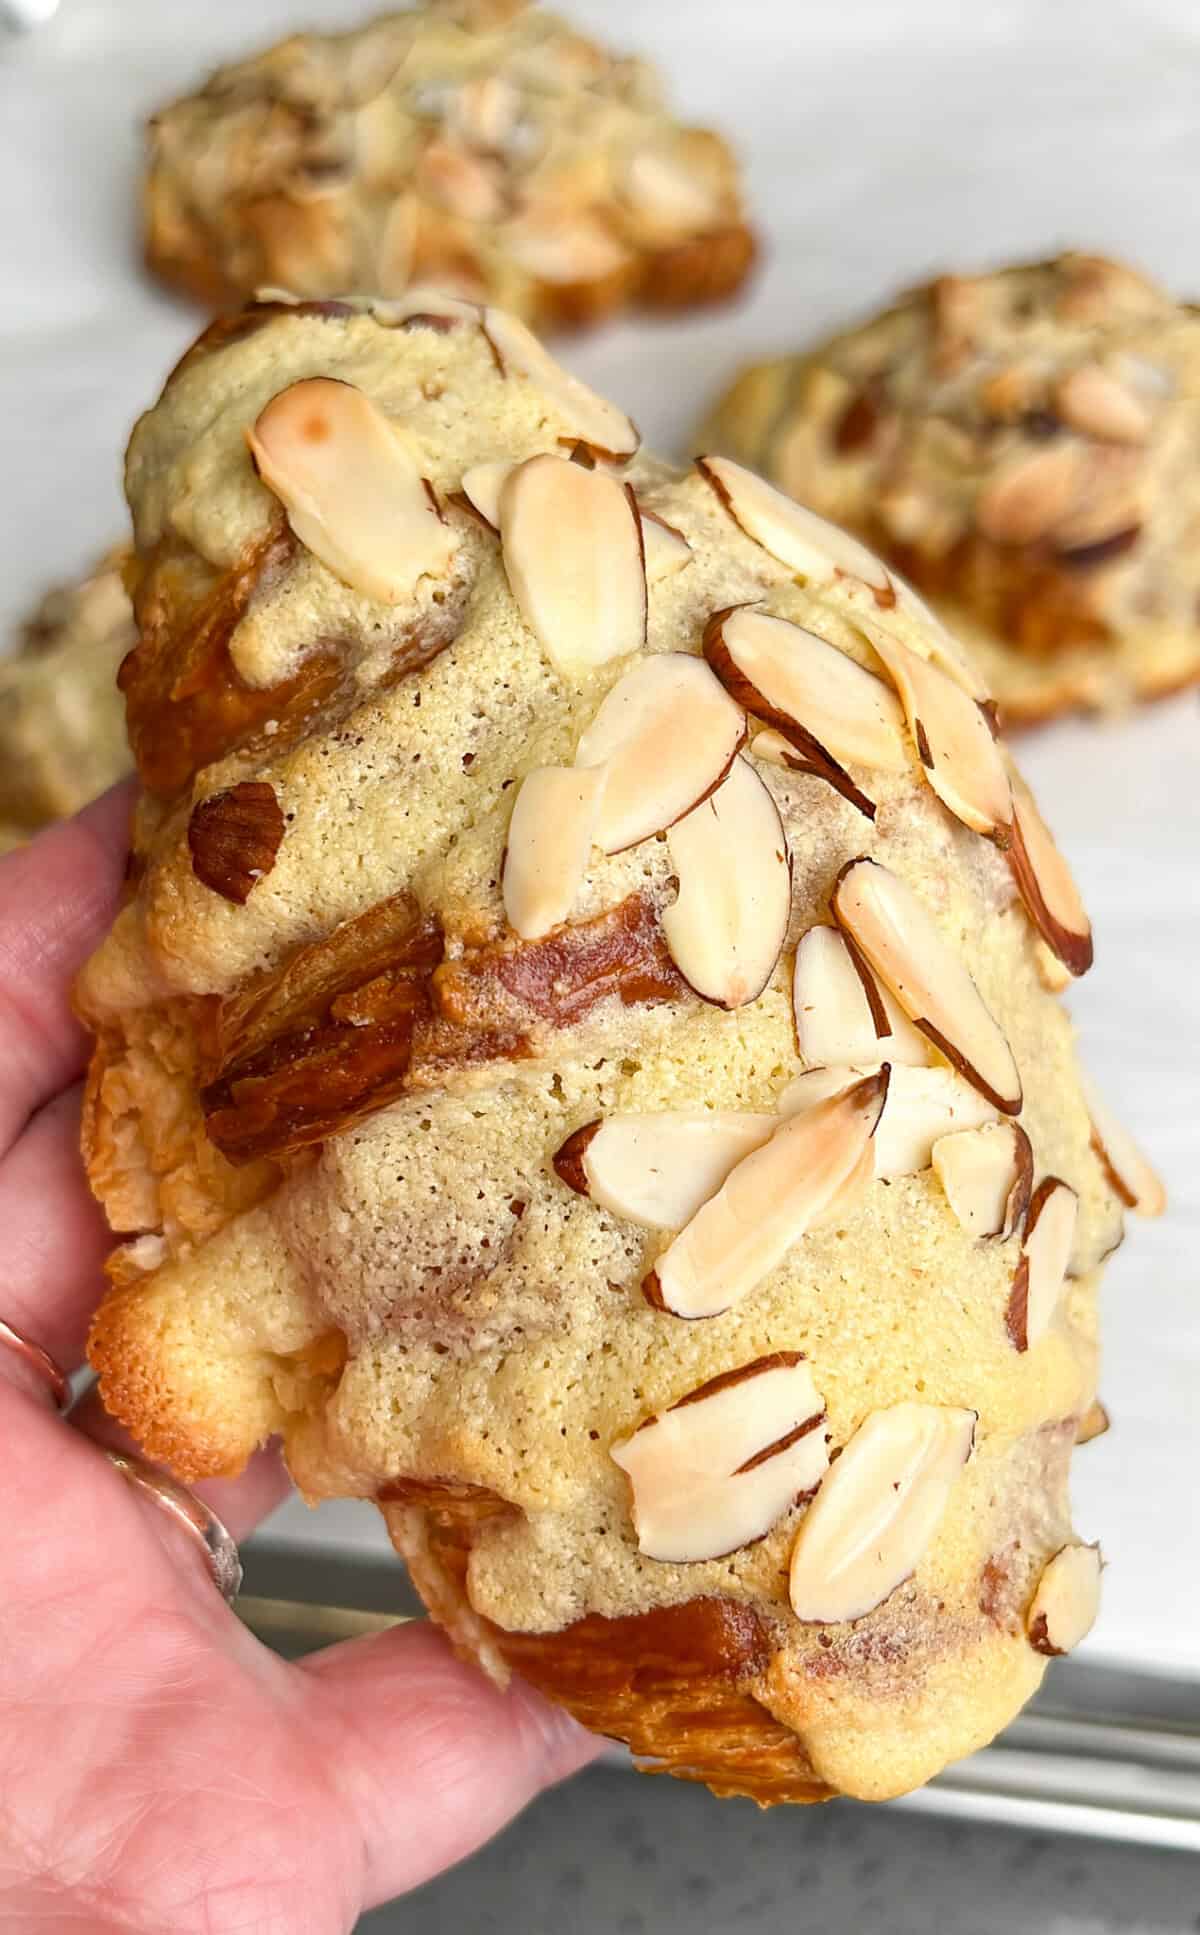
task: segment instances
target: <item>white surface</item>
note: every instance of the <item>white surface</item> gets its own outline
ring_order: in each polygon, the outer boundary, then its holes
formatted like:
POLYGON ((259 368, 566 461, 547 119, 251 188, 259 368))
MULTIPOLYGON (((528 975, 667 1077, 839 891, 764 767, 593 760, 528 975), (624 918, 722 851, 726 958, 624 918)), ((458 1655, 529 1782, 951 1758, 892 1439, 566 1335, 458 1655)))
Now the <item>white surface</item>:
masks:
MULTIPOLYGON (((570 351, 580 371, 635 411, 650 441, 687 451, 690 426, 727 371, 756 350, 799 342, 938 267, 1037 254, 1068 242, 1129 254, 1184 293, 1200 291, 1200 237, 1195 224, 1200 12, 1184 0, 862 0, 740 0, 654 0, 639 9, 575 0, 578 23, 636 44, 671 67, 679 101, 738 135, 771 249, 766 269, 741 311, 659 326, 620 325, 570 351)), ((1077 1459, 1077 1523, 1108 1552, 1104 1614, 1089 1651, 1149 1667, 1200 1674, 1200 1528, 1195 1502, 1200 1351, 1200 1135, 1194 990, 1200 929, 1198 704, 1192 695, 1117 726, 1066 725, 1027 741, 1023 761, 1077 873, 1096 922, 1097 968, 1072 996, 1092 1070, 1165 1171, 1173 1199, 1167 1221, 1131 1228, 1107 1275, 1104 1392, 1117 1428, 1077 1459)), ((0 308, 0 421, 5 461, 0 546, 0 630, 55 576, 71 571, 122 529, 118 457, 130 424, 197 327, 196 317, 145 285, 136 268, 134 186, 141 116, 212 63, 295 23, 345 24, 363 15, 360 6, 264 0, 66 0, 54 25, 0 54, 0 210, 5 298, 0 308)), ((273 1535, 382 1551, 382 1540, 362 1508, 286 1509, 273 1535)))

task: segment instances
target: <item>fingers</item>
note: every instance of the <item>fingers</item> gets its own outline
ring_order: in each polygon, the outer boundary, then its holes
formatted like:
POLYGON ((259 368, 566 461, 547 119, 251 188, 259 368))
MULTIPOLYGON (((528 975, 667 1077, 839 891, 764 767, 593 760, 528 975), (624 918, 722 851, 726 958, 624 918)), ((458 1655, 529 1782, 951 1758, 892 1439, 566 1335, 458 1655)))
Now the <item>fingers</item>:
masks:
POLYGON ((71 1011, 69 995, 74 976, 110 925, 117 907, 127 854, 131 787, 126 784, 108 793, 72 821, 49 829, 27 846, 0 860, 0 1141, 0 1154, 8 1149, 32 1113, 78 1075, 87 1053, 87 1037, 71 1011))
MULTIPOLYGON (((238 1477, 231 1479, 210 1479, 195 1484, 191 1489, 218 1515, 236 1541, 245 1538, 289 1493, 292 1486, 278 1448, 271 1444, 257 1453, 238 1477)), ((104 1410, 98 1390, 94 1388, 71 1410, 70 1424, 83 1435, 106 1448, 142 1454, 136 1440, 104 1410)))
POLYGON ((442 1633, 420 1620, 398 1629, 336 1646, 305 1660, 298 1670, 311 1679, 312 1717, 328 1734, 333 1767, 360 1833, 365 1856, 364 1904, 369 1907, 416 1886, 481 1846, 539 1793, 590 1761, 602 1746, 565 1714, 516 1681, 503 1693, 476 1668, 457 1660, 442 1633))
POLYGON ((0 1315, 47 1351, 69 1372, 82 1362, 89 1322, 103 1288, 102 1266, 112 1242, 102 1212, 87 1189, 79 1153, 80 1088, 76 1084, 39 1110, 0 1166, 0 1315))

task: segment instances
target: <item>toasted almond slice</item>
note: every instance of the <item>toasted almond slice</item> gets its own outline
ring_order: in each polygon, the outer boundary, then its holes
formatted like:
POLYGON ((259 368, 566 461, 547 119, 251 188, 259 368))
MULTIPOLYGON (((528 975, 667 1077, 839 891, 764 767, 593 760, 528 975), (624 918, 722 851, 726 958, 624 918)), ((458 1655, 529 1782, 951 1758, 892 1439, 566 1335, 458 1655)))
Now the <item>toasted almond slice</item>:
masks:
MULTIPOLYGON (((996 1109, 954 1070, 942 1067, 914 1067, 900 1063, 891 1067, 888 1097, 873 1140, 873 1175, 888 1182, 929 1168, 934 1144, 946 1135, 979 1127, 996 1119, 996 1109)), ((837 1093, 869 1070, 837 1066, 808 1070, 792 1081, 777 1098, 778 1113, 789 1115, 837 1093)))
POLYGON ((516 466, 509 460, 495 460, 481 463, 471 467, 463 475, 461 485, 463 494, 481 519, 498 533, 500 529, 500 499, 503 488, 516 466))
POLYGON ((847 576, 868 585, 881 608, 892 608, 896 599, 888 571, 875 555, 841 529, 803 507, 751 471, 726 458, 705 455, 696 460, 698 470, 713 489, 724 508, 745 534, 794 572, 819 584, 847 576))
POLYGON ((500 492, 501 535, 505 570, 523 616, 554 666, 569 676, 581 676, 608 660, 640 650, 646 638, 646 587, 640 524, 630 491, 603 469, 591 469, 551 455, 538 455, 515 467, 500 492))
POLYGON ((395 298, 373 298, 366 304, 372 316, 385 327, 404 328, 409 326, 450 327, 460 323, 472 324, 483 330, 484 312, 480 305, 429 285, 411 285, 395 298))
POLYGON ((660 226, 665 232, 691 234, 716 223, 722 214, 722 197, 714 182, 679 156, 658 147, 638 150, 630 159, 624 174, 624 193, 636 214, 660 226))
POLYGON ((825 1624, 854 1621, 874 1610, 911 1577, 938 1530, 953 1488, 973 1449, 976 1414, 970 1410, 906 1401, 868 1415, 831 1465, 803 1519, 792 1553, 789 1584, 792 1609, 801 1621, 825 1624))
POLYGON ((879 625, 863 619, 861 627, 891 675, 902 702, 915 745, 930 786, 949 809, 965 826, 1007 845, 1013 816, 1011 789, 1001 753, 980 706, 933 662, 921 657, 879 625))
POLYGON ((570 1136, 553 1157, 554 1168, 564 1183, 613 1212, 654 1229, 680 1230, 717 1191, 738 1162, 766 1142, 779 1124, 774 1115, 745 1112, 696 1110, 616 1114, 587 1125, 570 1136))
POLYGON ((1029 917, 1048 946, 1074 977, 1086 973, 1093 962, 1093 941, 1089 919, 1072 876, 1024 780, 1015 771, 1010 775, 1014 810, 1009 863, 1029 917))
POLYGON ((824 1402, 800 1353, 782 1351, 717 1376, 612 1445, 610 1456, 630 1477, 639 1550, 649 1557, 678 1564, 721 1557, 763 1537, 790 1507, 819 1483, 828 1465, 824 1402))
POLYGON ((245 435, 262 482, 282 501, 294 534, 319 561, 354 590, 390 606, 410 595, 419 577, 445 568, 456 546, 454 534, 443 521, 415 457, 397 429, 359 388, 339 380, 312 377, 292 385, 272 398, 245 435))
POLYGON ((840 872, 832 898, 833 911, 884 983, 892 990, 904 1012, 977 1089, 1003 1113, 1018 1115, 1023 1102, 1020 1078, 1009 1044, 983 1001, 965 966, 945 941, 915 893, 888 868, 866 858, 858 858, 840 872))
POLYGON ((661 928, 673 961, 695 992, 713 1004, 734 1010, 756 999, 772 976, 783 946, 791 911, 791 865, 785 830, 770 792, 745 760, 736 757, 727 776, 712 794, 667 832, 668 851, 680 884, 676 901, 662 913, 661 928))
POLYGON ((899 605, 906 608, 921 621, 911 638, 912 647, 935 664, 979 704, 990 702, 990 693, 986 683, 960 643, 950 632, 939 617, 907 580, 892 570, 890 574, 899 605))
POLYGON ((523 323, 503 310, 487 308, 482 323, 504 375, 525 377, 539 387, 566 421, 569 433, 561 440, 568 443, 582 439, 596 454, 621 459, 631 457, 639 448, 640 436, 630 418, 561 367, 523 323))
POLYGON ((513 929, 524 939, 537 939, 569 917, 588 865, 603 793, 603 772, 547 767, 531 772, 522 783, 511 817, 503 873, 503 897, 506 916, 513 929))
POLYGON ((1021 1257, 1014 1276, 1006 1314, 1006 1326, 1013 1345, 1021 1353, 1034 1346, 1048 1332, 1056 1316, 1065 1284, 1077 1220, 1078 1198, 1074 1190, 1057 1177, 1045 1177, 1034 1192, 1029 1207, 1021 1257))
POLYGON ((967 1234, 980 1238, 1006 1238, 1022 1224, 1030 1203, 1033 1170, 1032 1151, 1028 1136, 1018 1123, 1007 1122, 987 1124, 941 1137, 932 1147, 931 1160, 953 1213, 967 1234))
POLYGON ((652 585, 674 575, 691 563, 693 555, 692 549, 683 533, 656 513, 639 506, 643 535, 647 581, 652 585))
POLYGON ((714 1317, 738 1302, 777 1266, 793 1243, 828 1209, 857 1168, 879 1119, 889 1083, 886 1070, 863 1078, 829 1100, 781 1122, 765 1145, 737 1164, 718 1193, 703 1206, 659 1258, 642 1287, 650 1304, 684 1318, 714 1317))
POLYGON ((1066 373, 1054 387, 1054 408, 1062 420, 1083 435, 1117 443, 1138 445, 1146 442, 1152 423, 1151 414, 1145 403, 1115 375, 1096 363, 1084 363, 1066 373))
POLYGON ((746 719, 701 658, 685 653, 661 653, 639 660, 613 686, 578 743, 576 765, 606 768, 607 780, 596 840, 606 854, 618 853, 667 829, 709 796, 725 777, 746 735, 746 719))
POLYGON ((1099 1546, 1071 1542, 1054 1554, 1042 1573, 1027 1612, 1026 1631, 1032 1648, 1050 1657, 1070 1653, 1092 1629, 1099 1610, 1100 1587, 1103 1562, 1099 1546))
POLYGON ((866 963, 857 956, 838 927, 817 924, 803 935, 797 947, 793 973, 793 1004, 799 1049, 805 1060, 814 1066, 847 1065, 866 1067, 886 1062, 925 1066, 930 1059, 928 1045, 888 992, 879 986, 866 963))
POLYGON ((1111 1426, 1111 1420, 1105 1405, 1098 1399, 1094 1399, 1079 1420, 1075 1441, 1077 1446, 1082 1446, 1107 1433, 1111 1426))
POLYGON ((630 261, 629 252, 603 224, 584 214, 561 215, 556 212, 526 216, 504 226, 502 245, 506 254, 527 274, 550 285, 598 281, 619 273, 630 261))
POLYGON ((1092 1147, 1099 1158, 1111 1187, 1125 1205, 1141 1216, 1151 1218, 1161 1215, 1166 1206, 1166 1192, 1164 1186, 1129 1133, 1120 1123, 1087 1075, 1081 1072, 1081 1082, 1092 1131, 1092 1147))
POLYGON ((749 711, 772 726, 809 758, 820 755, 892 772, 907 771, 910 757, 905 741, 903 715, 892 693, 881 680, 811 631, 748 605, 717 612, 707 623, 703 646, 709 663, 735 699, 749 711))

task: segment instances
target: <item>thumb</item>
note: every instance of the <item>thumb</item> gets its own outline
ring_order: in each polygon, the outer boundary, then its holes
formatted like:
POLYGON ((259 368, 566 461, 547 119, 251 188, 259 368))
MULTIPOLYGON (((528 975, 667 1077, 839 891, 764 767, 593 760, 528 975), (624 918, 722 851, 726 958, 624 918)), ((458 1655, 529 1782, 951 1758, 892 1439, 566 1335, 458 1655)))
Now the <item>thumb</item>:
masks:
POLYGON ((516 1681, 502 1692, 478 1668, 457 1659, 442 1632, 425 1620, 406 1626, 332 1647, 302 1662, 319 1728, 331 1736, 330 1768, 362 1837, 365 1908, 418 1886, 480 1847, 539 1793, 593 1759, 603 1744, 531 1689, 516 1681))

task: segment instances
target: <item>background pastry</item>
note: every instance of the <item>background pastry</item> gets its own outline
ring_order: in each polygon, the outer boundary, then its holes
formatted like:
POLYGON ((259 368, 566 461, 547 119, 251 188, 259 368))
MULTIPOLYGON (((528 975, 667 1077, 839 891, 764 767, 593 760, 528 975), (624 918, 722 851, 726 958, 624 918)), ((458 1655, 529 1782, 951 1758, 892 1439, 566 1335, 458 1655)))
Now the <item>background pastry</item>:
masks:
POLYGON ((126 772, 130 764, 123 705, 116 682, 119 665, 136 640, 132 614, 121 576, 127 553, 114 550, 83 579, 53 589, 19 631, 13 656, 0 661, 0 821, 5 844, 16 844, 48 821, 76 811, 126 772))
POLYGON ((755 257, 732 154, 719 135, 674 120, 648 63, 607 52, 554 17, 514 0, 433 0, 341 35, 299 35, 215 75, 200 92, 165 108, 151 123, 145 202, 147 260, 155 271, 213 308, 272 285, 317 298, 357 290, 396 296, 412 282, 427 281, 467 296, 503 302, 542 329, 584 323, 631 304, 671 310, 728 296, 742 283, 755 257))
POLYGON ((945 275, 883 314, 813 350, 749 367, 719 404, 701 437, 751 465, 816 509, 856 530, 929 595, 971 648, 1010 723, 1033 722, 1076 707, 1107 710, 1176 690, 1200 678, 1200 575, 1196 563, 1200 518, 1195 459, 1200 413, 1200 318, 1129 267, 1094 256, 1067 253, 1056 260, 973 276, 945 275))
POLYGON ((128 467, 141 638, 125 685, 144 792, 136 823, 135 890, 78 993, 98 1037, 84 1116, 87 1165, 122 1244, 90 1346, 108 1406, 186 1477, 234 1469, 276 1432, 303 1491, 375 1497, 431 1611, 494 1674, 514 1668, 655 1764, 761 1800, 896 1794, 992 1735, 1093 1616, 1100 1560, 1070 1529, 1066 1468, 1095 1394, 1095 1285, 1128 1201, 1156 1210, 1158 1186, 1080 1086, 1069 1021, 1052 989, 1091 961, 1090 929, 1066 868, 986 721, 983 688, 947 633, 863 548, 721 458, 682 474, 641 451, 630 419, 565 374, 514 319, 416 291, 409 303, 331 314, 275 304, 202 338, 133 435, 128 467))

